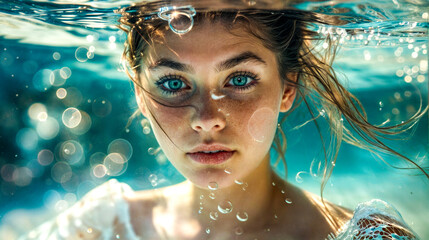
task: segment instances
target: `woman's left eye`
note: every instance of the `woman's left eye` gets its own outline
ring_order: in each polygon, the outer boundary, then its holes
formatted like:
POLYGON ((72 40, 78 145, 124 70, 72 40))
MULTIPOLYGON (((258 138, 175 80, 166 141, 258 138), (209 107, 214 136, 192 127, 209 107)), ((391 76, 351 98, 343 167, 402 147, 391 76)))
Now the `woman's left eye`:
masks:
POLYGON ((176 79, 172 79, 172 80, 165 81, 163 84, 164 87, 169 89, 170 90, 176 91, 182 89, 185 84, 180 80, 176 79))
POLYGON ((244 90, 249 88, 255 84, 259 80, 256 75, 251 73, 245 72, 238 72, 240 73, 236 73, 231 76, 229 82, 228 80, 228 85, 232 86, 240 90, 244 90))

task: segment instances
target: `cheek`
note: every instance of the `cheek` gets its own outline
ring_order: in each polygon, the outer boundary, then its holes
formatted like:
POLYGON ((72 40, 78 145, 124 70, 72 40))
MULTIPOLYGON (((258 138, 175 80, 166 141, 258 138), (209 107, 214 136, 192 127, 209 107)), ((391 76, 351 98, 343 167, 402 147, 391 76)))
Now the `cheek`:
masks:
POLYGON ((233 104, 234 108, 229 109, 231 114, 229 120, 236 132, 238 134, 249 143, 252 142, 259 144, 264 143, 271 143, 274 137, 277 128, 279 109, 280 101, 280 97, 272 93, 267 94, 267 91, 262 91, 263 94, 259 94, 245 101, 241 101, 237 104, 233 104))
POLYGON ((176 139, 178 133, 182 130, 187 122, 183 120, 188 118, 186 118, 189 111, 185 108, 178 108, 166 107, 159 104, 151 100, 149 107, 151 110, 151 124, 155 135, 157 139, 162 141, 166 136, 172 140, 176 139))
POLYGON ((265 107, 261 107, 254 111, 247 123, 247 131, 253 140, 257 142, 261 143, 268 140, 269 142, 273 137, 277 123, 277 115, 271 108, 265 107))

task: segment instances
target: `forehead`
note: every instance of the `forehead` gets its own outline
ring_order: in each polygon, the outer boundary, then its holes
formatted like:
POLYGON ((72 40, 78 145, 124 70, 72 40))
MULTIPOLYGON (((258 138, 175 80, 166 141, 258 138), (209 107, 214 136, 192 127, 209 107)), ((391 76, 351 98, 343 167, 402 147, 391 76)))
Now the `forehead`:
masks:
POLYGON ((162 39, 158 39, 154 45, 150 46, 148 50, 149 60, 156 61, 156 59, 163 57, 168 57, 182 60, 180 61, 191 63, 203 63, 206 61, 216 62, 226 58, 237 53, 251 50, 259 55, 265 55, 270 54, 274 54, 264 46, 261 40, 257 38, 252 34, 246 28, 239 24, 228 30, 222 23, 216 22, 209 22, 207 21, 196 26, 189 32, 183 35, 179 35, 168 31, 162 39))

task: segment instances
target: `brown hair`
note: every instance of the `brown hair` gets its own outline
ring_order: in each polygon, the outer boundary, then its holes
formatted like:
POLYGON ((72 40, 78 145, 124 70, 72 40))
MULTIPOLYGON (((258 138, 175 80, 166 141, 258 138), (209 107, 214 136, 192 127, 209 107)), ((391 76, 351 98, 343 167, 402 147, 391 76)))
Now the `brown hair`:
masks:
MULTIPOLYGON (((293 109, 283 116, 280 122, 283 123, 287 117, 300 103, 304 103, 308 109, 313 121, 319 132, 323 144, 324 160, 319 162, 319 169, 323 174, 321 189, 321 195, 323 200, 323 190, 333 170, 342 141, 370 151, 376 154, 378 150, 397 156, 413 166, 410 168, 418 169, 429 179, 429 174, 415 162, 383 143, 382 139, 405 132, 411 128, 424 114, 428 110, 420 108, 410 119, 400 124, 391 126, 376 126, 368 122, 366 113, 359 100, 340 83, 332 67, 332 62, 336 53, 336 45, 329 35, 323 37, 313 31, 309 30, 309 26, 314 23, 325 23, 313 13, 294 10, 248 10, 197 12, 194 18, 196 25, 205 20, 220 21, 228 28, 239 22, 248 32, 261 40, 267 48, 276 53, 279 69, 279 74, 286 84, 297 88, 297 97, 293 109), (330 127, 330 138, 328 142, 321 132, 319 124, 320 119, 326 120, 330 127), (285 78, 290 71, 298 74, 297 83, 285 78), (328 48, 315 48, 321 43, 328 48)), ((147 13, 152 11, 148 8, 140 6, 121 10, 120 26, 128 35, 123 56, 128 62, 137 77, 146 50, 156 36, 162 36, 169 27, 165 21, 158 19, 148 19, 147 13)), ((282 160, 285 166, 286 136, 279 126, 273 145, 279 156, 277 163, 282 160)), ((140 87, 140 82, 128 73, 131 79, 140 87)))

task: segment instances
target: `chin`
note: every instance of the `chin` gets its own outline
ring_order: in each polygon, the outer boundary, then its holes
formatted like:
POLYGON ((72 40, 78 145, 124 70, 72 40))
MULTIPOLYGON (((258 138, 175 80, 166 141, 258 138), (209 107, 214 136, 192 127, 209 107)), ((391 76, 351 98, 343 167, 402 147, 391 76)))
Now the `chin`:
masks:
POLYGON ((238 178, 233 174, 227 173, 224 168, 206 168, 208 169, 199 170, 186 176, 185 177, 196 186, 202 189, 211 190, 215 191, 215 190, 228 188, 232 186, 238 184, 234 181, 238 178))

